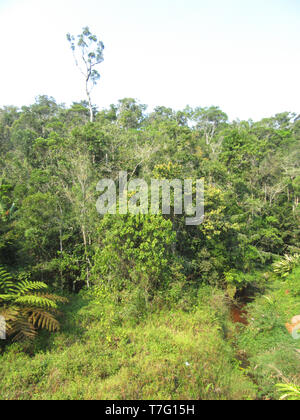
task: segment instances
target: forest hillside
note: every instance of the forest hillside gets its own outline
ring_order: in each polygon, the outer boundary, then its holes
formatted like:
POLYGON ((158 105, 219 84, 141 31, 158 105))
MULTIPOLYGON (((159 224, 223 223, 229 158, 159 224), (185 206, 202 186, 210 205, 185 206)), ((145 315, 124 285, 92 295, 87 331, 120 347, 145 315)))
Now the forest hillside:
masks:
POLYGON ((39 96, 34 104, 20 108, 9 106, 0 110, 0 314, 6 322, 7 339, 0 341, 0 399, 260 399, 299 398, 300 376, 300 342, 292 336, 300 310, 300 117, 288 112, 258 121, 231 121, 219 107, 187 107, 179 112, 162 106, 147 112, 147 106, 127 97, 105 110, 90 109, 88 102, 73 103, 69 108, 46 96, 39 96), (100 194, 96 186, 101 179, 113 180, 118 187, 119 172, 128 173, 128 180, 203 180, 205 188, 205 216, 202 224, 187 226, 185 213, 178 216, 171 205, 171 214, 98 214, 96 204, 100 194))

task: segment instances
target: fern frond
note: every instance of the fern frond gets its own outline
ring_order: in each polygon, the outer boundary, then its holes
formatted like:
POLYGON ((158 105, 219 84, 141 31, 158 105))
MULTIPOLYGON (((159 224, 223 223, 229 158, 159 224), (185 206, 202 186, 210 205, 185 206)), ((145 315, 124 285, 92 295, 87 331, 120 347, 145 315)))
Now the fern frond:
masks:
POLYGON ((64 297, 53 294, 43 293, 36 293, 36 297, 37 296, 51 300, 55 302, 64 303, 68 303, 68 299, 64 297))
POLYGON ((30 323, 27 319, 22 316, 19 316, 15 322, 13 323, 13 327, 8 329, 7 331, 7 335, 9 336, 13 336, 13 341, 20 341, 26 339, 27 339, 31 340, 35 338, 37 334, 36 329, 35 329, 33 324, 30 323))
POLYGON ((6 294, 0 294, 0 302, 1 300, 4 301, 10 301, 15 297, 14 295, 6 294))
POLYGON ((10 274, 1 266, 0 267, 0 279, 3 279, 12 280, 12 278, 10 274))
POLYGON ((6 322, 11 321, 13 321, 17 319, 19 312, 18 308, 10 306, 2 306, 4 307, 0 307, 0 316, 2 316, 5 320, 6 322))
POLYGON ((0 267, 0 292, 6 293, 11 292, 15 290, 15 285, 12 280, 12 278, 9 273, 7 273, 5 269, 2 267, 0 267))
POLYGON ((1 322, 0 323, 0 332, 1 336, 5 335, 5 334, 9 335, 9 331, 12 329, 14 324, 18 318, 19 313, 17 309, 18 308, 13 307, 3 306, 4 307, 0 307, 0 317, 4 318, 5 323, 1 322))
POLYGON ((6 272, 4 268, 0 266, 0 314, 5 320, 5 327, 7 336, 11 336, 14 341, 19 341, 25 339, 34 339, 37 333, 37 328, 44 328, 51 332, 58 331, 60 327, 59 323, 54 316, 59 314, 56 302, 65 303, 69 300, 65 298, 53 294, 41 292, 49 287, 43 282, 34 282, 26 280, 14 283, 10 275, 6 272))
POLYGON ((38 328, 41 328, 46 329, 50 332, 52 332, 59 331, 60 327, 59 323, 51 313, 40 310, 36 310, 30 315, 29 320, 32 324, 38 328))
POLYGON ((52 308, 56 309, 57 308, 57 304, 52 300, 40 296, 34 295, 26 295, 18 297, 14 300, 14 302, 25 306, 26 305, 47 308, 52 308))
POLYGON ((29 292, 45 289, 49 288, 48 287, 45 283, 41 282, 34 282, 25 280, 21 282, 20 282, 17 284, 15 286, 19 293, 23 295, 29 292))

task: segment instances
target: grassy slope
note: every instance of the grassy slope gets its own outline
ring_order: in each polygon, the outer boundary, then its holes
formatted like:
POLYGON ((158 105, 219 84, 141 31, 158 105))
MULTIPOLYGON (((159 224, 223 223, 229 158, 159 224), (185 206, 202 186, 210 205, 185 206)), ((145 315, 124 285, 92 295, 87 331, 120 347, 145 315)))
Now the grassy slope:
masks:
POLYGON ((274 385, 280 382, 300 385, 300 340, 293 339, 286 329, 285 324, 290 322, 292 317, 300 314, 300 266, 285 280, 277 280, 266 294, 257 298, 253 303, 248 306, 250 324, 245 328, 238 338, 238 346, 242 354, 246 354, 250 363, 249 372, 259 387, 259 397, 264 398, 273 398, 277 399, 279 395, 274 385))
MULTIPOLYGON (((45 336, 37 342, 31 356, 24 353, 24 345, 12 345, 0 359, 0 395, 2 399, 84 399, 255 399, 256 391, 251 381, 241 370, 234 356, 234 350, 228 341, 224 339, 231 325, 227 324, 228 311, 222 295, 209 289, 202 289, 194 308, 188 312, 179 308, 171 310, 164 309, 148 314, 142 321, 129 322, 128 311, 133 309, 127 306, 120 308, 110 302, 109 296, 91 300, 78 295, 67 309, 67 314, 62 331, 49 337, 45 336)), ((27 350, 31 351, 30 345, 27 350)))
POLYGON ((201 289, 196 298, 183 296, 177 304, 170 302, 170 309, 160 303, 154 306, 159 309, 145 312, 139 293, 128 293, 129 298, 120 305, 113 303, 112 297, 100 290, 92 297, 84 293, 72 298, 71 302, 65 309, 62 332, 50 335, 43 333, 34 344, 16 344, 9 346, 0 358, 0 399, 256 399, 277 399, 280 395, 275 386, 278 382, 288 382, 300 385, 300 342, 291 338, 284 325, 295 315, 300 314, 300 268, 284 282, 279 280, 271 284, 270 289, 264 296, 260 296, 248 306, 250 324, 246 327, 235 328, 229 320, 228 306, 222 293, 209 287, 201 289), (249 360, 247 368, 235 359, 238 353, 241 360, 249 360))

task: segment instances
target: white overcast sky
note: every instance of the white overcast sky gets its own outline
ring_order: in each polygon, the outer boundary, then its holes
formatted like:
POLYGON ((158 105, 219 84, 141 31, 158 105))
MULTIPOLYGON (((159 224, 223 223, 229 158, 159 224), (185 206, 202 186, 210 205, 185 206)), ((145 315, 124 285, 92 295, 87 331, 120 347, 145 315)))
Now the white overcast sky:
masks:
POLYGON ((100 109, 125 97, 134 97, 152 107, 162 105, 178 109, 187 106, 219 106, 233 119, 259 119, 282 111, 300 112, 300 0, 0 0, 0 106, 30 104, 38 94, 45 94, 67 104, 84 99, 84 90, 80 74, 75 67, 65 36, 67 32, 79 34, 83 26, 87 26, 102 39, 105 45, 105 61, 100 67, 102 78, 93 95, 93 101, 100 109))

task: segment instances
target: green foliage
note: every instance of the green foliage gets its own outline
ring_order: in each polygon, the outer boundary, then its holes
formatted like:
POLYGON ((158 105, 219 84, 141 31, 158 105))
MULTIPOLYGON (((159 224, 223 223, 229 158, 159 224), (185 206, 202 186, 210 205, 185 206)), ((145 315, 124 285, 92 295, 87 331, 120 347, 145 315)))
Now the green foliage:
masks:
POLYGON ((46 96, 37 97, 35 104, 21 108, 5 107, 0 111, 0 262, 17 280, 1 272, 1 310, 6 316, 14 337, 36 334, 36 328, 58 329, 55 315, 60 298, 47 292, 46 287, 66 292, 78 292, 85 286, 89 289, 84 296, 73 297, 71 305, 67 308, 65 330, 55 335, 40 333, 31 348, 5 345, 2 388, 6 397, 32 398, 36 395, 66 398, 120 397, 209 398, 280 398, 275 385, 279 382, 299 384, 298 357, 293 340, 283 325, 294 315, 300 313, 298 261, 300 236, 300 155, 299 118, 287 112, 261 121, 228 121, 227 115, 217 107, 186 109, 179 111, 160 106, 148 114, 146 105, 127 97, 99 112, 91 100, 91 89, 100 77, 96 66, 103 60, 103 44, 85 27, 79 38, 68 37, 73 51, 82 53, 85 76, 87 99, 67 107, 46 96), (101 178, 117 179, 120 170, 127 170, 129 179, 205 179, 205 221, 199 226, 186 226, 183 215, 99 216, 96 210, 97 184, 101 178), (249 306, 249 325, 237 333, 228 320, 228 305, 233 298, 254 292, 258 295, 249 306), (219 306, 217 314, 207 296, 216 289, 224 290, 213 297, 219 306), (194 368, 191 374, 184 364, 190 354, 194 368), (16 375, 7 374, 13 359, 16 375), (274 262, 275 274, 266 272, 274 262), (258 384, 258 394, 253 387, 253 380, 258 384), (21 351, 29 351, 31 358, 21 351))
POLYGON ((283 400, 288 400, 292 401, 299 400, 300 402, 300 387, 290 384, 278 384, 277 387, 283 395, 282 395, 280 399, 283 400))
POLYGON ((132 284, 142 286, 146 295, 152 295, 155 290, 160 287, 165 287, 170 282, 172 274, 172 261, 174 261, 174 256, 172 252, 172 245, 175 241, 175 234, 172 230, 172 221, 164 219, 161 215, 123 215, 114 216, 106 215, 99 227, 99 232, 105 232, 101 240, 100 247, 97 249, 93 264, 93 275, 102 282, 108 282, 112 286, 118 289, 126 288, 132 284))
POLYGON ((276 389, 276 384, 280 382, 285 383, 292 383, 300 387, 299 340, 294 339, 286 328, 286 324, 290 322, 292 318, 300 313, 300 269, 298 268, 283 282, 278 279, 273 283, 270 284, 266 294, 263 296, 258 295, 254 301, 247 306, 249 325, 243 329, 237 340, 239 349, 242 354, 247 354, 250 367, 249 371, 258 385, 259 389, 260 397, 266 399, 278 399, 279 395, 276 389))
POLYGON ((52 336, 44 350, 45 343, 42 339, 35 341, 36 351, 31 358, 26 352, 27 347, 14 344, 0 357, 0 377, 1 399, 39 399, 86 400, 135 399, 139 400, 180 399, 216 399, 220 400, 255 399, 256 388, 240 368, 239 363, 234 360, 234 351, 223 337, 226 326, 226 308, 222 292, 208 289, 201 290, 196 298, 194 307, 186 311, 180 309, 181 304, 170 309, 162 308, 153 310, 144 320, 137 311, 135 319, 131 309, 132 303, 114 303, 114 294, 102 287, 97 286, 71 299, 70 304, 66 309, 66 316, 60 333, 52 336), (13 362, 14 368, 13 372, 11 366, 13 362))
MULTIPOLYGON (((37 97, 36 103, 19 111, 4 109, 1 114, 5 125, 5 152, 1 166, 0 263, 44 268, 47 281, 51 276, 54 284, 71 288, 74 282, 90 282, 94 253, 101 238, 97 227, 100 221, 95 208, 97 182, 102 178, 117 178, 119 171, 127 169, 130 177, 157 178, 203 178, 205 182, 205 221, 197 230, 186 227, 182 217, 172 218, 172 231, 177 233, 174 248, 179 261, 183 263, 186 276, 194 281, 224 284, 225 274, 233 270, 245 273, 262 269, 286 253, 299 253, 299 167, 299 136, 291 114, 279 116, 258 122, 228 122, 227 116, 217 107, 188 109, 178 112, 160 106, 151 114, 146 114, 146 106, 129 97, 98 113, 94 108, 95 122, 88 123, 89 104, 83 101, 68 108, 45 96, 37 97), (67 263, 68 257, 74 254, 76 262, 67 263)), ((96 45, 94 35, 84 29, 78 49, 91 42, 91 48, 96 45)), ((98 57, 90 56, 91 62, 98 57)))
POLYGON ((235 292, 240 292, 244 290, 249 290, 249 293, 256 291, 264 292, 264 290, 272 280, 270 273, 264 273, 264 276, 260 271, 255 271, 251 273, 238 271, 239 270, 231 270, 225 273, 225 280, 227 288, 234 288, 235 292))
POLYGON ((273 265, 274 272, 278 275, 284 278, 288 276, 293 269, 298 265, 300 264, 300 254, 296 254, 291 256, 285 254, 284 258, 277 262, 273 265))
POLYGON ((26 339, 33 339, 36 335, 36 328, 43 328, 49 331, 59 331, 59 324, 54 315, 58 314, 56 302, 66 303, 66 299, 56 295, 45 293, 47 285, 41 282, 33 282, 26 280, 18 281, 14 281, 10 275, 6 272, 4 268, 0 267, 0 315, 4 317, 6 324, 6 332, 8 336, 12 336, 14 341, 26 339))

